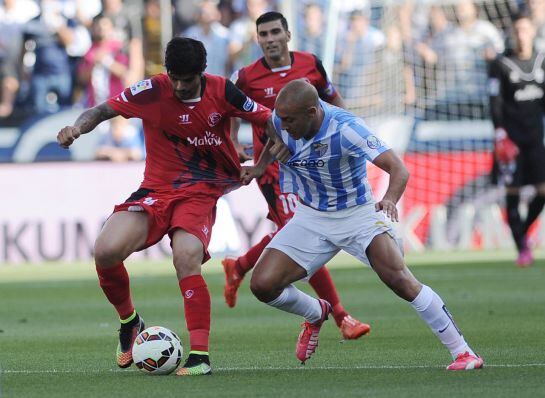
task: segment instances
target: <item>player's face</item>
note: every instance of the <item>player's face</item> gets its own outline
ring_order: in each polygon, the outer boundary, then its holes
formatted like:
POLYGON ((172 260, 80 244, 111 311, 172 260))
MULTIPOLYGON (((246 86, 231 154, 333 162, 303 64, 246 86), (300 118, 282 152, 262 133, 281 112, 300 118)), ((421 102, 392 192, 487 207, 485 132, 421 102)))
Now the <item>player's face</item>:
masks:
POLYGON ((291 36, 290 32, 285 30, 280 20, 271 21, 259 24, 257 28, 257 34, 258 42, 266 58, 273 60, 278 60, 289 53, 288 46, 288 42, 291 36))
POLYGON ((193 99, 198 97, 201 87, 201 75, 197 74, 175 75, 169 72, 168 71, 168 76, 171 82, 175 96, 180 100, 188 100, 193 99))
POLYGON ((313 117, 315 113, 315 108, 306 109, 299 107, 294 107, 293 104, 286 103, 284 104, 276 104, 275 109, 277 115, 281 122, 281 128, 287 131, 290 136, 295 140, 311 136, 313 135, 312 126, 313 117))
POLYGON ((519 48, 528 46, 532 44, 536 34, 534 26, 531 20, 527 18, 521 18, 516 21, 513 27, 517 46, 519 48))

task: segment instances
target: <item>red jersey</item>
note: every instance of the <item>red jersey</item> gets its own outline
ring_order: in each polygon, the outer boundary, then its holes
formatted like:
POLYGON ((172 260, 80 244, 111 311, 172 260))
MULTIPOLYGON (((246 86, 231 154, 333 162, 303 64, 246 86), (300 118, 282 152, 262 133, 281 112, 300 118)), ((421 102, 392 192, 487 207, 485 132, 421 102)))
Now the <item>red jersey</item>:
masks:
POLYGON ((245 95, 230 81, 222 77, 204 73, 201 79, 201 98, 199 102, 184 103, 175 96, 168 76, 164 73, 136 83, 108 101, 108 105, 125 118, 137 117, 143 120, 146 151, 146 163, 143 180, 141 187, 157 190, 169 190, 173 188, 188 187, 196 183, 203 182, 228 189, 239 183, 240 166, 237 154, 230 138, 229 124, 231 117, 239 117, 257 125, 264 125, 272 112, 245 95))
MULTIPOLYGON (((238 70, 232 75, 231 80, 248 96, 273 110, 278 92, 289 82, 297 79, 304 78, 315 87, 323 100, 330 102, 338 95, 329 79, 321 62, 316 56, 310 53, 294 51, 290 53, 291 65, 277 68, 271 68, 263 57, 251 64, 238 70)), ((260 125, 253 124, 254 160, 258 160, 263 147, 267 140, 264 127, 260 125)))

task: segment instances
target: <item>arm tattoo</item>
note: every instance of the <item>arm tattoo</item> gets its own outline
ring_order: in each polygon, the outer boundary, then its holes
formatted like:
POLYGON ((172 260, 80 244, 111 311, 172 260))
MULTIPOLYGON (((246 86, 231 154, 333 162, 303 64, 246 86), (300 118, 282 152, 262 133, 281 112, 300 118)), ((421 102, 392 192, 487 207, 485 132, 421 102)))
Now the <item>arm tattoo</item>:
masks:
POLYGON ((114 110, 106 103, 103 103, 99 105, 89 109, 84 112, 79 116, 74 125, 75 127, 79 127, 82 134, 87 133, 91 131, 99 124, 104 121, 113 118, 119 114, 114 110))

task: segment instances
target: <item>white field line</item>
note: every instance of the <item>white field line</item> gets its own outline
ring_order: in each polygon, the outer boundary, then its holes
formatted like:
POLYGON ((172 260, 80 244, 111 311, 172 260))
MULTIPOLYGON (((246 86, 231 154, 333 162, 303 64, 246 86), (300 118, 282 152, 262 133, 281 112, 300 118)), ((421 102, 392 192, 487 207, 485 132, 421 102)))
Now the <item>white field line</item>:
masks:
MULTIPOLYGON (((282 371, 286 370, 293 371, 334 370, 375 370, 420 369, 442 369, 446 366, 434 365, 366 365, 344 366, 317 366, 307 365, 309 366, 291 367, 221 367, 213 368, 213 372, 249 371, 282 371)), ((116 369, 65 370, 52 369, 44 370, 17 370, 3 369, 0 373, 7 374, 89 374, 112 373, 118 373, 125 372, 128 370, 116 369)), ((520 368, 545 367, 545 363, 528 363, 524 364, 485 364, 485 368, 520 368)))

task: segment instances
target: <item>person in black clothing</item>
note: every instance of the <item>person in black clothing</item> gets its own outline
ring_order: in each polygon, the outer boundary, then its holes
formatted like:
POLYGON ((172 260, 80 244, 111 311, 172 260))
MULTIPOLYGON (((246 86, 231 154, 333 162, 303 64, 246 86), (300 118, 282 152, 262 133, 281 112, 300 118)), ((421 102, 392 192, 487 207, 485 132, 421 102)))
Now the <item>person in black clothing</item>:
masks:
POLYGON ((545 54, 534 50, 533 43, 536 33, 536 29, 528 15, 520 14, 515 17, 513 25, 514 41, 513 50, 498 57, 490 64, 489 83, 490 105, 495 132, 495 155, 496 165, 499 172, 499 179, 506 187, 506 201, 508 222, 519 253, 517 266, 530 266, 534 260, 527 241, 527 234, 530 227, 540 214, 545 204, 545 152, 543 120, 544 116, 545 68, 545 54), (522 220, 518 210, 520 187, 532 184, 536 189, 536 195, 530 203, 526 219, 522 220))

